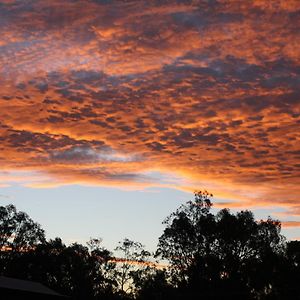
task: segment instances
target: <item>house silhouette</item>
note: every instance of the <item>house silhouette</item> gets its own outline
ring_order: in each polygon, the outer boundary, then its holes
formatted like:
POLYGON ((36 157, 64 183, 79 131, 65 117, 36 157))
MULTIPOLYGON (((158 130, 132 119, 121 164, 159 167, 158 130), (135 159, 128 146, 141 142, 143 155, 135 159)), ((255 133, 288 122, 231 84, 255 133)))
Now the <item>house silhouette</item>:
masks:
POLYGON ((59 294, 42 284, 37 282, 13 278, 2 276, 0 276, 0 289, 1 299, 27 299, 36 300, 40 299, 51 300, 67 298, 64 296, 59 294))

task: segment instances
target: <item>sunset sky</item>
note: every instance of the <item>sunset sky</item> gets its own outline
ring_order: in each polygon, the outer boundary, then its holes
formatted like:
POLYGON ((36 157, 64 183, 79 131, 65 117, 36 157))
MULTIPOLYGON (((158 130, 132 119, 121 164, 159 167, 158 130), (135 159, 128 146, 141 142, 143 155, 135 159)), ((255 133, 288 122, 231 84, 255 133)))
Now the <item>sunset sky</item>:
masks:
POLYGON ((296 0, 230 0, 156 0, 150 1, 110 0, 0 0, 0 204, 13 203, 45 227, 48 237, 62 236, 67 242, 88 240, 90 236, 102 236, 109 246, 125 237, 136 239, 152 248, 162 231, 161 221, 181 203, 193 198, 192 191, 205 188, 214 194, 215 208, 252 209, 258 218, 265 218, 270 215, 283 221, 283 229, 288 238, 300 238, 300 2, 296 0))

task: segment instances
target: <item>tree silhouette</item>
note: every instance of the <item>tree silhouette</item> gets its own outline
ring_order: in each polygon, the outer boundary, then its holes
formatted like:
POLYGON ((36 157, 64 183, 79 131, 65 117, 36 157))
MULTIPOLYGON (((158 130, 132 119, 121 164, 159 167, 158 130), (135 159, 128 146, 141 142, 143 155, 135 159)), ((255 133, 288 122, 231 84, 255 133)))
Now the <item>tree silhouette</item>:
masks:
POLYGON ((136 293, 143 280, 147 274, 151 269, 151 265, 148 264, 148 259, 151 255, 150 252, 146 251, 141 243, 133 241, 127 238, 125 238, 115 249, 121 256, 117 259, 118 263, 115 274, 115 278, 117 279, 120 291, 120 293, 123 297, 132 296, 136 293))
POLYGON ((289 241, 287 245, 285 256, 283 259, 279 260, 279 271, 275 279, 273 284, 279 298, 286 299, 300 299, 300 288, 299 284, 300 278, 300 241, 289 241))
POLYGON ((45 242, 45 235, 44 231, 39 224, 33 221, 26 213, 17 211, 15 205, 9 205, 7 206, 0 206, 0 249, 4 250, 8 249, 12 251, 25 251, 37 245, 37 244, 45 242))
POLYGON ((41 282, 58 292, 76 300, 91 299, 121 300, 128 299, 152 300, 175 299, 254 299, 265 300, 300 299, 300 241, 286 242, 284 237, 280 234, 281 226, 279 221, 271 219, 256 221, 252 212, 247 210, 233 213, 228 209, 223 209, 216 213, 212 214, 212 194, 200 191, 194 194, 194 200, 182 205, 164 221, 165 229, 159 240, 156 256, 170 262, 163 270, 152 263, 151 256, 141 243, 126 239, 119 243, 114 254, 102 246, 101 238, 91 239, 86 246, 76 243, 66 246, 60 238, 46 241, 43 229, 24 212, 18 212, 13 205, 0 206, 0 274, 2 275, 41 282))
POLYGON ((249 211, 243 211, 233 214, 226 208, 215 215, 211 213, 211 199, 212 195, 205 191, 195 193, 195 200, 182 205, 177 211, 169 216, 164 222, 166 226, 163 234, 159 239, 157 255, 169 261, 172 281, 179 289, 185 291, 185 296, 200 295, 218 298, 227 294, 233 299, 242 297, 251 299, 269 288, 271 283, 272 274, 265 276, 263 271, 258 285, 256 278, 258 269, 264 267, 271 272, 267 262, 278 257, 284 250, 284 240, 280 233, 280 222, 270 218, 266 221, 255 221, 253 214, 249 211))
POLYGON ((139 287, 137 291, 136 298, 143 300, 158 300, 171 299, 175 299, 176 293, 177 292, 173 286, 170 283, 168 279, 168 275, 165 269, 161 270, 160 269, 156 270, 152 270, 152 272, 147 273, 139 284, 139 287))
MULTIPOLYGON (((15 262, 22 256, 24 256, 27 252, 31 251, 40 244, 45 242, 45 236, 44 231, 39 224, 33 221, 26 213, 17 211, 15 206, 11 205, 0 206, 0 274, 3 275, 17 272, 13 271, 18 267, 15 262)), ((19 277, 23 275, 18 274, 19 277)))
POLYGON ((87 247, 77 243, 73 243, 69 247, 62 243, 61 239, 57 238, 38 245, 33 251, 27 252, 20 256, 14 257, 5 275, 12 277, 16 277, 38 281, 61 293, 72 297, 72 299, 112 299, 117 282, 113 279, 115 262, 111 262, 111 253, 101 246, 93 247, 92 251, 87 247))

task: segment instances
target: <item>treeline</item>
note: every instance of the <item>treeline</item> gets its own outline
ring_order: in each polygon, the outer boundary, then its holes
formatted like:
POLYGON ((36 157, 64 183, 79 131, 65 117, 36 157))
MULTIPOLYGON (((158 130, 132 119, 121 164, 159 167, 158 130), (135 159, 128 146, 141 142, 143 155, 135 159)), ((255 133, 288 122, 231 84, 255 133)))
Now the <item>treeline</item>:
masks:
POLYGON ((12 205, 0 206, 0 275, 41 282, 56 291, 73 299, 280 299, 300 299, 300 241, 287 241, 281 233, 281 225, 279 221, 271 219, 256 221, 251 211, 241 211, 235 214, 226 209, 222 209, 216 214, 211 213, 212 195, 205 191, 195 193, 195 199, 181 206, 164 221, 165 228, 159 240, 156 253, 148 253, 140 243, 125 239, 116 247, 117 255, 102 246, 101 239, 92 239, 85 245, 75 243, 67 247, 59 237, 53 240, 46 240, 44 230, 25 213, 19 211, 12 205))

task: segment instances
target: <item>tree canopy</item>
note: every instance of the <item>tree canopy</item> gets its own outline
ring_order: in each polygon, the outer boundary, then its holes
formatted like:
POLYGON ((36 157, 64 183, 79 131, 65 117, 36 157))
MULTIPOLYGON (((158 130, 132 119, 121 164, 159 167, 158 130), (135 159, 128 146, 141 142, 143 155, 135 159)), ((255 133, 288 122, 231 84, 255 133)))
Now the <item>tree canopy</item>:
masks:
POLYGON ((231 294, 233 289, 238 297, 253 297, 265 290, 272 284, 271 276, 262 276, 266 271, 270 272, 266 263, 284 253, 285 247, 285 239, 280 233, 281 227, 279 221, 269 218, 265 221, 256 221, 252 212, 247 210, 232 214, 229 209, 222 209, 215 215, 211 213, 212 204, 211 199, 212 195, 205 191, 195 193, 195 199, 181 206, 164 221, 166 227, 159 240, 157 255, 170 262, 171 279, 178 288, 194 295, 199 294, 207 295, 219 293, 220 295, 231 294), (262 269, 259 282, 257 282, 257 272, 262 269))
POLYGON ((33 221, 26 213, 22 212, 18 212, 13 204, 6 206, 0 206, 0 249, 8 248, 15 251, 27 250, 37 244, 45 242, 45 235, 44 231, 39 224, 33 221))
POLYGON ((113 252, 103 247, 101 238, 93 238, 85 245, 74 243, 66 246, 60 238, 46 240, 44 230, 25 213, 19 211, 12 205, 0 206, 0 275, 38 281, 63 294, 75 299, 158 299, 250 299, 300 299, 299 281, 300 277, 300 241, 287 241, 281 233, 281 222, 270 217, 266 220, 256 220, 252 212, 245 210, 233 213, 228 209, 222 209, 214 214, 212 208, 212 193, 198 191, 194 195, 194 199, 182 205, 163 221, 165 228, 159 239, 155 255, 147 251, 141 243, 126 238, 120 242, 113 252))

